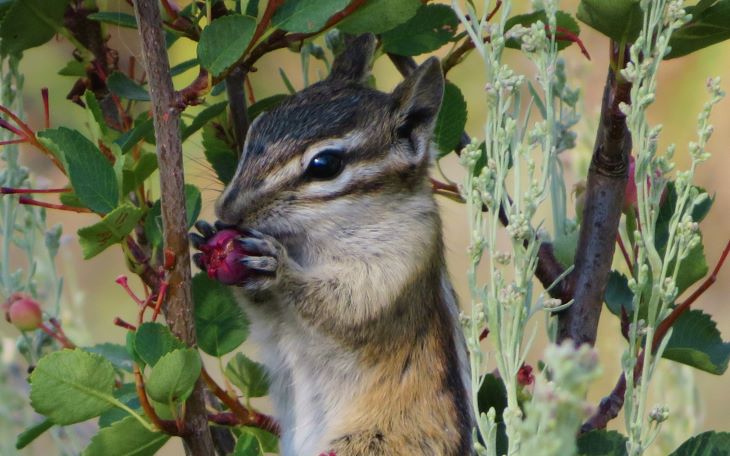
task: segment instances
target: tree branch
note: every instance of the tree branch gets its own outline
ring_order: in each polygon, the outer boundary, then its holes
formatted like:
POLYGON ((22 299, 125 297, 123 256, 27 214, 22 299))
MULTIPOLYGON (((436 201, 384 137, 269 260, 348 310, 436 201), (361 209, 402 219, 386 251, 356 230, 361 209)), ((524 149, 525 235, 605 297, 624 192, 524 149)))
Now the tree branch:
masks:
POLYGON ((619 110, 619 103, 630 103, 630 84, 617 80, 614 70, 609 69, 602 103, 601 118, 588 175, 585 197, 585 206, 574 264, 575 268, 570 277, 570 285, 574 291, 575 303, 559 314, 557 343, 571 338, 577 346, 584 343, 594 344, 606 286, 613 258, 626 185, 628 178, 628 159, 631 149, 631 138, 626 124, 625 115, 619 110))
MULTIPOLYGON (((190 346, 196 345, 191 288, 191 272, 187 234, 181 137, 179 128, 180 114, 172 82, 157 0, 135 0, 134 6, 149 83, 157 148, 160 178, 163 231, 165 248, 175 254, 175 261, 169 272, 169 288, 165 310, 168 323, 173 333, 190 346)), ((187 451, 196 456, 214 456, 214 449, 208 424, 202 383, 199 379, 185 407, 188 427, 183 437, 187 451)))

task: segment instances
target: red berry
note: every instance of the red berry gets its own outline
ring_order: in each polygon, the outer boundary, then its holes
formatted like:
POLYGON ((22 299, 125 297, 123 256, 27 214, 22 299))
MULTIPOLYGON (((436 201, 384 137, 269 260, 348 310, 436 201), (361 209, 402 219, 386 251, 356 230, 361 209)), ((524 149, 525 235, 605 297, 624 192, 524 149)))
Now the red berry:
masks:
POLYGON ((227 229, 218 232, 208 240, 206 244, 200 247, 203 254, 203 263, 207 271, 208 276, 219 281, 224 284, 231 285, 240 283, 248 276, 250 271, 240 261, 250 254, 240 244, 234 241, 241 235, 238 231, 227 229))
POLYGON ((518 371, 517 376, 517 382, 522 386, 527 386, 533 383, 535 378, 533 372, 533 368, 529 365, 523 364, 518 371))
POLYGON ((4 304, 6 320, 22 331, 30 331, 38 328, 42 323, 42 312, 38 303, 29 296, 20 294, 15 294, 4 304))

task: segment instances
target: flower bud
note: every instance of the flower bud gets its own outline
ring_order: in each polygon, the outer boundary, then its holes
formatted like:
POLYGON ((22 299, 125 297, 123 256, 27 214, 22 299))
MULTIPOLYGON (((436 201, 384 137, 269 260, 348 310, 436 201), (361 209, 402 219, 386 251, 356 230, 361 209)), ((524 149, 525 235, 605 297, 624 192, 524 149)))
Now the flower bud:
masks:
POLYGON ((38 303, 31 297, 27 295, 16 293, 9 298, 3 305, 5 312, 6 320, 12 324, 18 329, 22 331, 30 331, 38 328, 42 323, 42 312, 38 303))

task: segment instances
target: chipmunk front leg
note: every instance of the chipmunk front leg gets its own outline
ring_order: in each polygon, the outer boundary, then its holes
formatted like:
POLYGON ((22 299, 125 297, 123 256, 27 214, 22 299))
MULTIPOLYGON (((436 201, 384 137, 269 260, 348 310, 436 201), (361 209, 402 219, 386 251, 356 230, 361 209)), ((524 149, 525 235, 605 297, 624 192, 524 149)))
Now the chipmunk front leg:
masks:
POLYGON ((200 269, 207 272, 209 276, 229 285, 239 286, 253 298, 273 291, 282 281, 287 269, 298 269, 297 265, 290 259, 285 247, 274 238, 252 229, 237 230, 220 223, 213 226, 204 221, 198 221, 195 226, 200 234, 192 233, 190 237, 193 246, 201 252, 193 254, 193 260, 200 269))

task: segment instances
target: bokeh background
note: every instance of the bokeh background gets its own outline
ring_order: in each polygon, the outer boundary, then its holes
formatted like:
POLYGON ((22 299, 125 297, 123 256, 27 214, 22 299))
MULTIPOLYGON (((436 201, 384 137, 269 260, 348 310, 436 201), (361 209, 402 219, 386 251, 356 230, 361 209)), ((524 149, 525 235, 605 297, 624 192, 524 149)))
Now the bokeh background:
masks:
MULTIPOLYGON (((62 223, 65 236, 57 264, 65 280, 63 320, 71 338, 81 345, 103 342, 123 342, 125 331, 111 324, 114 316, 133 321, 135 309, 124 292, 113 283, 116 276, 127 272, 119 248, 112 248, 90 261, 83 261, 75 234, 76 230, 95 221, 93 216, 48 212, 49 225, 62 223)), ((705 82, 708 76, 722 76, 724 89, 730 93, 730 41, 678 59, 665 62, 660 72, 657 100, 649 110, 650 123, 665 125, 660 141, 663 147, 676 142, 678 168, 685 168, 689 162, 686 145, 696 137, 696 117, 707 97, 705 82)), ((720 377, 697 371, 692 375, 664 361, 661 379, 653 388, 654 402, 669 404, 677 429, 667 424, 666 448, 674 448, 673 439, 680 443, 694 431, 709 429, 730 430, 730 383, 728 376, 720 377), (699 392, 697 402, 689 392, 694 384, 699 392), (699 419, 695 422, 685 419, 691 414, 699 419), (698 411, 688 407, 696 402, 698 411)), ((585 176, 595 134, 602 88, 608 62, 608 39, 581 23, 581 37, 591 56, 589 61, 573 45, 563 53, 571 86, 581 88, 581 122, 574 128, 578 135, 577 148, 563 154, 568 189, 585 176)), ((25 115, 31 125, 41 127, 43 118, 40 88, 49 87, 52 125, 85 129, 86 112, 64 99, 75 79, 55 74, 71 57, 71 47, 58 39, 50 44, 27 52, 21 67, 26 78, 24 91, 25 115)), ((730 98, 726 98, 716 107, 712 116, 715 132, 708 146, 713 158, 699 168, 695 182, 715 195, 714 207, 702 225, 708 263, 713 266, 730 234, 730 98)), ((468 234, 464 206, 440 198, 450 272, 462 302, 470 302, 466 279, 468 234)), ((303 85, 298 54, 283 49, 262 59, 250 77, 257 99, 287 91, 277 72, 282 68, 298 89, 303 85)), ((474 53, 449 74, 449 79, 460 87, 466 98, 469 112, 467 131, 478 137, 484 121, 484 79, 481 60, 474 53)), ((620 357, 625 347, 619 335, 617 319, 605 311, 599 331, 598 346, 604 374, 591 388, 590 398, 594 404, 612 388, 619 374, 620 357)), ((187 180, 203 189, 203 210, 200 218, 213 219, 212 205, 221 188, 212 171, 206 166, 199 138, 193 137, 185 146, 187 180)), ((720 272, 719 280, 695 305, 713 315, 726 339, 730 339, 730 266, 720 272)), ((31 168, 37 182, 50 186, 65 183, 46 159, 35 151, 29 149, 22 152, 22 161, 31 168)), ((133 31, 109 28, 113 47, 119 50, 121 66, 125 69, 129 55, 141 60, 139 44, 133 31)), ((381 90, 389 91, 402 79, 387 58, 379 58, 372 71, 381 90)), ((4 359, 10 361, 17 331, 2 319, 0 326, 4 359)), ((195 44, 181 40, 170 51, 173 64, 195 57, 195 44)), ((538 334, 530 359, 537 360, 545 342, 542 317, 534 319, 538 334)), ((442 162, 444 172, 458 182, 463 174, 456 160, 451 156, 442 162)), ((23 454, 55 454, 52 442, 47 440, 26 450, 23 454)), ((528 74, 532 72, 531 66, 514 51, 508 51, 508 58, 515 67, 528 74)), ((196 75, 193 70, 176 77, 176 87, 182 87, 196 75)), ((109 0, 109 8, 129 11, 126 3, 120 0, 109 0)), ((562 10, 575 12, 578 1, 561 2, 562 10)), ((325 72, 324 66, 314 64, 311 73, 312 80, 325 72)), ((163 450, 165 454, 179 454, 181 449, 172 442, 163 450)), ((624 429, 621 419, 612 422, 612 428, 624 429)), ((654 454, 666 454, 661 446, 654 449, 654 454)), ((527 10, 528 1, 517 10, 527 10)), ((445 55, 446 48, 435 55, 445 55)), ((572 197, 568 204, 572 214, 572 197)))

